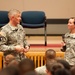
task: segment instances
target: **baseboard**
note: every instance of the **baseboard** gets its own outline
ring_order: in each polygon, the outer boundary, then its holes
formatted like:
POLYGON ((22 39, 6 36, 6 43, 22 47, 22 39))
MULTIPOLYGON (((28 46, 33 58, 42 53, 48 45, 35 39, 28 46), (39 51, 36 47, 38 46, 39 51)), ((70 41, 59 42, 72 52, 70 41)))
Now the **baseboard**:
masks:
MULTIPOLYGON (((26 36, 46 36, 43 34, 26 34, 26 36)), ((64 34, 47 34, 47 36, 62 36, 64 34)))
POLYGON ((47 24, 67 24, 68 23, 68 19, 47 19, 47 24))

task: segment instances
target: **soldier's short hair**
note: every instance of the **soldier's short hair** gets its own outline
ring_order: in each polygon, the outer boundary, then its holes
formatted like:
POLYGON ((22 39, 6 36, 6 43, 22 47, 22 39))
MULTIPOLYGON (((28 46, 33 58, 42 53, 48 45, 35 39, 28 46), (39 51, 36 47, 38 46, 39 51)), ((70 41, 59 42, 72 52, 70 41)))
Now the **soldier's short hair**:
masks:
POLYGON ((74 19, 74 25, 75 23, 75 17, 71 17, 70 19, 74 19))
POLYGON ((8 14, 9 19, 10 17, 15 15, 17 13, 22 13, 20 11, 16 9, 13 9, 9 11, 8 14))

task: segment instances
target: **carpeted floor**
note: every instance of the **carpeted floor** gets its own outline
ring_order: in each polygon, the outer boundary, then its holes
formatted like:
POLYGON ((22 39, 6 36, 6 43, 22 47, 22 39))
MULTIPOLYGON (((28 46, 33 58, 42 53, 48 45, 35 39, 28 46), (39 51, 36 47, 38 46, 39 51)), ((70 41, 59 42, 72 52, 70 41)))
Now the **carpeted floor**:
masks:
POLYGON ((60 37, 62 36, 47 36, 47 46, 44 46, 44 37, 42 36, 30 36, 32 37, 28 37, 26 38, 29 43, 31 46, 30 47, 30 51, 44 51, 48 49, 53 49, 57 51, 60 51, 62 38, 60 37))
POLYGON ((32 49, 33 48, 38 47, 46 47, 44 48, 53 47, 61 47, 61 44, 47 44, 47 46, 46 46, 43 44, 31 44, 32 49))

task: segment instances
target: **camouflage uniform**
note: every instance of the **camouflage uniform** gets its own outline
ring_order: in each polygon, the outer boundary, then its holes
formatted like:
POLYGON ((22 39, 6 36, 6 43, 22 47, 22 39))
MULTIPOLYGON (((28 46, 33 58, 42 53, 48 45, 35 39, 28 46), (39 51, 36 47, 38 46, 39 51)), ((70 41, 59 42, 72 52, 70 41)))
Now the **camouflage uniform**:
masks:
POLYGON ((64 40, 66 44, 65 59, 70 65, 74 65, 75 63, 75 33, 73 34, 72 34, 68 32, 68 33, 65 34, 64 40))
POLYGON ((22 26, 20 25, 19 25, 16 27, 11 26, 8 22, 8 24, 2 27, 1 29, 2 35, 0 39, 0 51, 3 51, 5 55, 9 54, 13 54, 17 59, 21 59, 25 57, 26 56, 22 53, 15 52, 17 51, 15 50, 14 49, 16 45, 22 45, 24 48, 26 45, 30 45, 28 44, 27 43, 25 39, 25 32, 22 26))

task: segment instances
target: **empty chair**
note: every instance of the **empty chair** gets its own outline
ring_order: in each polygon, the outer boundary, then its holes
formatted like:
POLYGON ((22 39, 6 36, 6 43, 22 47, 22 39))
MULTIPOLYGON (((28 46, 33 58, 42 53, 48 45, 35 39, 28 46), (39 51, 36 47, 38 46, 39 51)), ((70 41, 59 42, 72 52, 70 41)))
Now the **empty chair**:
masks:
POLYGON ((8 11, 0 11, 0 27, 1 27, 8 23, 9 21, 8 15, 8 11))
POLYGON ((21 23, 23 27, 28 28, 33 28, 31 29, 40 28, 44 28, 44 32, 45 40, 45 47, 47 44, 47 37, 46 28, 47 24, 46 21, 46 17, 45 12, 41 11, 23 11, 22 14, 22 22, 21 23))

